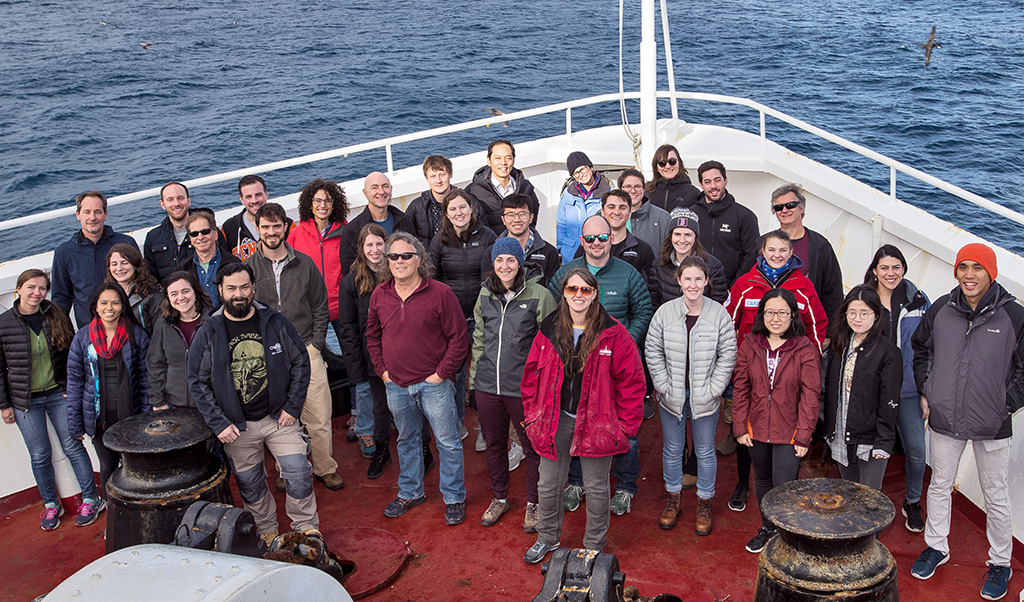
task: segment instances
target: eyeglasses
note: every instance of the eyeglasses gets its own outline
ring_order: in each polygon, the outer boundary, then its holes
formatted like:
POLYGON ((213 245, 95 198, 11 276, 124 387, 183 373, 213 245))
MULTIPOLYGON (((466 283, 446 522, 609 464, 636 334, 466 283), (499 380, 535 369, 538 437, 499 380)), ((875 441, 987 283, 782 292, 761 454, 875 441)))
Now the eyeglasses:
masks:
POLYGON ((667 166, 676 166, 678 162, 677 158, 671 157, 666 160, 662 160, 657 162, 658 168, 663 168, 667 166))
POLYGON ((594 243, 595 239, 601 242, 608 242, 610 234, 600 234, 598 235, 583 235, 582 237, 585 243, 590 244, 594 243))
POLYGON ((414 256, 418 256, 418 254, 414 252, 406 252, 404 253, 391 253, 387 254, 388 259, 392 261, 397 261, 400 259, 404 261, 410 261, 414 256))
POLYGON ((846 312, 847 317, 851 319, 858 319, 865 320, 870 318, 874 316, 874 312, 869 310, 853 310, 851 309, 846 312))
POLYGON ((575 170, 572 174, 573 178, 578 180, 586 175, 590 170, 591 172, 591 167, 587 166, 581 166, 575 170))
POLYGON ((790 317, 791 312, 787 310, 764 310, 763 314, 765 318, 772 318, 776 317, 785 318, 790 317))
POLYGON ((194 231, 189 231, 188 234, 190 238, 195 238, 199 236, 204 236, 208 235, 212 232, 212 228, 205 228, 200 230, 194 231))
POLYGON ((333 203, 333 198, 312 198, 312 204, 329 205, 333 203))
POLYGON ((785 209, 792 210, 803 204, 799 201, 792 201, 782 204, 774 204, 772 207, 774 212, 778 213, 785 209))
POLYGON ((595 289, 589 286, 566 285, 564 288, 565 292, 570 295, 575 295, 578 293, 582 294, 584 297, 588 297, 592 295, 595 291, 595 289))
POLYGON ((517 219, 523 221, 527 220, 531 214, 527 211, 520 211, 516 212, 506 212, 501 216, 505 219, 510 220, 517 219))
POLYGON ((642 185, 634 185, 632 186, 622 186, 622 189, 628 191, 642 190, 645 187, 642 185))

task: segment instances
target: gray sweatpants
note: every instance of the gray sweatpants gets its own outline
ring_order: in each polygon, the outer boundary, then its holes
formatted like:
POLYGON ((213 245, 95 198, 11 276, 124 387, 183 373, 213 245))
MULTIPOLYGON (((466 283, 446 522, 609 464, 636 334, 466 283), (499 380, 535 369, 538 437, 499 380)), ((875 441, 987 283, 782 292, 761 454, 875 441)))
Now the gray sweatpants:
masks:
MULTIPOLYGON (((1010 438, 998 440, 972 441, 978 473, 986 507, 986 532, 990 547, 990 565, 1010 567, 1012 545, 1012 524, 1008 480, 1010 438)), ((961 455, 968 441, 955 439, 929 430, 930 455, 932 474, 927 493, 927 516, 924 538, 927 546, 949 555, 948 539, 951 516, 951 495, 961 455)))

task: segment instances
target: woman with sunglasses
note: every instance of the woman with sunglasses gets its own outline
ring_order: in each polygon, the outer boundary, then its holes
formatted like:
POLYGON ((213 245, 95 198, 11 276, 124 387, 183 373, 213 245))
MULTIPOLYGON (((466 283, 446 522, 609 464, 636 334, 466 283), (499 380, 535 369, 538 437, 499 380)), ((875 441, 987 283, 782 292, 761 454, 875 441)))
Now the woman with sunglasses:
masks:
POLYGON ((164 280, 165 297, 161 306, 161 314, 155 323, 146 359, 150 389, 150 403, 155 411, 171 407, 196 407, 191 400, 187 379, 187 354, 194 335, 210 314, 210 301, 192 274, 184 271, 175 271, 164 280))
POLYGON ((187 221, 187 231, 192 244, 193 255, 177 266, 177 270, 193 274, 203 291, 210 297, 211 311, 217 310, 220 306, 219 294, 215 280, 217 271, 221 266, 241 261, 230 252, 220 250, 218 242, 220 233, 217 227, 215 217, 211 210, 202 209, 191 211, 187 221))
POLYGON ((661 208, 671 213, 674 209, 689 207, 700 199, 702 192, 691 183, 677 149, 673 145, 665 144, 656 149, 652 162, 653 179, 647 184, 647 193, 652 203, 661 208))
POLYGON ((556 245, 561 255, 563 265, 572 260, 580 244, 579 240, 584 222, 587 218, 600 212, 602 195, 611 190, 609 180, 593 169, 593 164, 584 152, 574 151, 567 158, 567 169, 570 177, 565 182, 560 197, 556 215, 556 245))
POLYGON ((597 281, 587 268, 572 268, 563 281, 559 308, 544 320, 529 352, 521 383, 525 430, 534 449, 541 456, 538 487, 539 516, 537 541, 526 553, 523 560, 532 564, 541 562, 548 552, 559 548, 564 511, 562 490, 568 475, 571 457, 580 457, 587 500, 587 524, 582 546, 595 551, 603 550, 610 517, 610 496, 609 473, 613 455, 628 451, 628 438, 637 434, 643 419, 643 402, 646 386, 640 357, 632 337, 622 325, 610 317, 597 299, 597 281))
POLYGON ((44 503, 40 526, 45 531, 56 529, 64 512, 57 489, 52 461, 52 450, 47 427, 47 417, 74 472, 82 492, 82 504, 75 522, 79 527, 91 524, 105 505, 97 491, 91 460, 81 441, 71 436, 68 423, 68 403, 66 391, 68 349, 74 335, 74 329, 66 312, 46 298, 51 283, 48 275, 40 269, 29 269, 18 276, 16 288, 17 296, 11 309, 0 315, 0 413, 5 424, 17 424, 28 449, 33 475, 44 503))
POLYGON ((107 272, 105 282, 118 284, 126 293, 130 302, 130 309, 139 325, 150 335, 160 312, 160 307, 163 297, 161 287, 149 270, 140 252, 130 244, 120 243, 113 246, 108 253, 106 258, 107 272))
POLYGON ((699 237, 699 225, 697 215, 688 209, 678 209, 672 213, 669 232, 661 244, 659 257, 652 265, 648 277, 652 306, 656 309, 665 303, 682 295, 678 280, 678 269, 682 262, 689 257, 699 257, 706 265, 709 272, 704 295, 719 303, 725 303, 729 293, 723 267, 720 261, 704 249, 699 237))
POLYGON ((829 345, 823 357, 825 438, 842 477, 880 490, 888 460, 893 450, 902 379, 902 364, 900 351, 893 342, 885 337, 881 303, 877 294, 870 286, 861 284, 852 289, 834 315, 829 331, 829 345))
MULTIPOLYGON (((797 298, 790 290, 774 288, 765 293, 760 299, 752 329, 740 345, 733 377, 734 386, 732 430, 740 446, 749 450, 753 464, 758 505, 772 488, 797 478, 800 462, 807 453, 817 421, 821 388, 820 351, 805 334, 804 322, 796 318, 799 311, 797 298)), ((746 551, 758 554, 778 529, 762 514, 762 527, 746 546, 746 551)))
POLYGON ((931 304, 927 296, 906 278, 907 262, 899 248, 886 243, 877 250, 865 275, 864 284, 874 287, 882 306, 880 320, 885 326, 883 333, 900 348, 902 359, 902 382, 897 420, 897 428, 906 456, 904 466, 906 485, 906 495, 902 505, 902 514, 906 518, 905 527, 911 532, 922 532, 925 524, 924 514, 920 502, 925 471, 925 424, 913 370, 914 355, 911 338, 931 304))

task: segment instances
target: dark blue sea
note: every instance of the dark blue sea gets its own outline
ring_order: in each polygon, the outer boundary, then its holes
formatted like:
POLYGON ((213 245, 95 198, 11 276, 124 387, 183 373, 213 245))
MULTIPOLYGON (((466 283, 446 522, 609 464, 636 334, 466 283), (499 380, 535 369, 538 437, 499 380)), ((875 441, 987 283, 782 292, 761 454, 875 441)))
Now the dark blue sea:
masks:
MULTIPOLYGON (((494 4, 463 0, 348 3, 325 1, 97 1, 55 2, 0 0, 0 220, 69 205, 77 193, 94 188, 113 195, 356 143, 487 116, 486 106, 513 111, 617 90, 618 3, 610 0, 511 0, 494 4)), ((866 0, 859 2, 742 0, 668 1, 677 89, 737 95, 757 100, 1014 209, 1024 211, 1024 1, 866 0), (922 44, 934 25, 940 45, 926 69, 922 44)), ((978 208, 900 177, 900 197, 1018 252, 1024 251, 1020 228, 978 208)), ((769 136, 789 147, 888 190, 888 170, 769 119, 769 136)), ((271 194, 291 192, 313 177, 353 178, 384 166, 383 150, 270 174, 271 194)), ((70 218, 36 228, 0 233, 0 260, 50 249, 78 226, 70 218)), ((457 155, 483 147, 496 130, 483 130, 396 148, 396 166, 416 165, 429 151, 457 155)), ((681 117, 757 130, 757 114, 740 109, 684 102, 681 117)), ((626 88, 638 89, 639 1, 626 0, 626 88)), ((500 134, 519 141, 561 132, 562 115, 513 123, 500 134)), ((123 231, 155 221, 154 200, 114 209, 110 223, 123 231)), ((236 193, 228 183, 195 191, 193 204, 220 208, 237 204, 236 193)), ((617 105, 574 111, 575 127, 617 123, 617 105)), ((631 119, 639 121, 638 105, 630 104, 631 119)))

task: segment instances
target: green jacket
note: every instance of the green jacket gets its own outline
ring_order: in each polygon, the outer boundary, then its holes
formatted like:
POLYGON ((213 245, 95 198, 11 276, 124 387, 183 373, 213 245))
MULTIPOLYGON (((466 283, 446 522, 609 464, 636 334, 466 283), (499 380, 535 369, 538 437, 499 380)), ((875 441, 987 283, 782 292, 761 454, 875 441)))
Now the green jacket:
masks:
MULTIPOLYGON (((600 291, 600 301, 607 313, 624 325, 637 344, 643 339, 653 314, 651 298, 645 281, 638 271, 627 263, 615 257, 610 257, 608 263, 596 273, 600 291)), ((563 281, 567 273, 576 266, 587 269, 586 258, 581 257, 566 264, 555 273, 549 284, 549 289, 557 303, 561 301, 563 281)))

